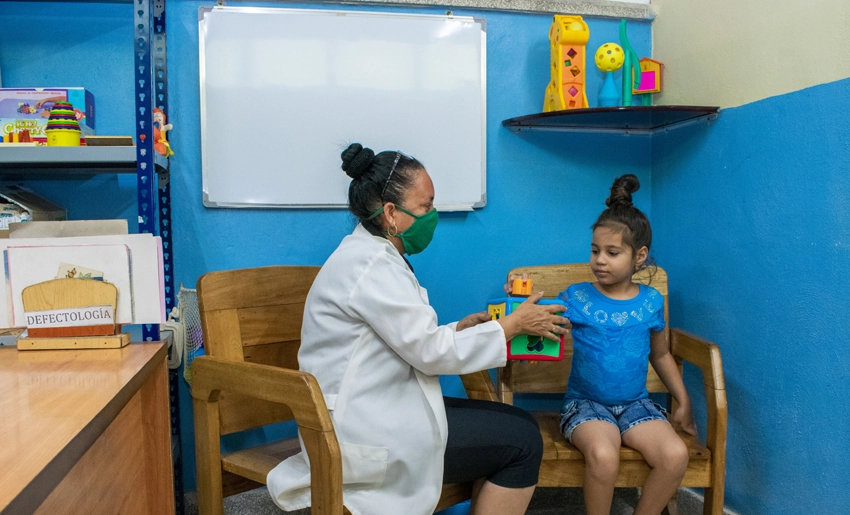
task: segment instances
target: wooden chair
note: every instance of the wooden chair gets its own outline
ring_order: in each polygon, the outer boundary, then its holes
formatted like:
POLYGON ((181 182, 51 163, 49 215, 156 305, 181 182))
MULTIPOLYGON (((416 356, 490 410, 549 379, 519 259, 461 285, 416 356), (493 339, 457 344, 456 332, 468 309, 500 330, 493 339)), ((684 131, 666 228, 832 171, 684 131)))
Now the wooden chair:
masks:
MULTIPOLYGON (((679 329, 665 328, 670 339, 673 354, 681 370, 683 360, 692 363, 702 371, 707 409, 707 438, 704 444, 688 434, 679 433, 689 449, 689 464, 681 486, 705 488, 704 515, 722 515, 724 492, 727 419, 727 406, 720 351, 716 345, 679 329)), ((499 370, 497 392, 501 401, 512 405, 514 393, 543 393, 563 395, 566 390, 571 365, 572 339, 566 338, 564 360, 532 362, 509 361, 506 367, 499 370)), ((544 444, 544 452, 538 487, 575 487, 584 486, 585 464, 583 454, 568 442, 559 431, 559 413, 535 413, 540 426, 544 444)), ((508 276, 527 274, 532 281, 534 290, 552 298, 571 284, 596 280, 587 263, 516 268, 508 276)), ((649 468, 640 453, 623 445, 620 454, 620 465, 616 487, 641 487, 648 474, 649 468)), ((646 271, 636 274, 635 280, 654 286, 665 298, 665 320, 669 321, 667 273, 658 267, 651 279, 646 271)), ((668 392, 650 365, 647 380, 647 389, 651 392, 668 392)), ((675 496, 667 508, 670 513, 677 512, 675 496)), ((673 410, 677 409, 674 402, 668 402, 673 410)))
MULTIPOLYGON (((208 273, 199 278, 197 288, 206 355, 192 362, 192 394, 194 412, 199 515, 222 515, 224 497, 263 486, 269 471, 284 459, 301 450, 297 439, 280 441, 224 455, 220 451, 220 435, 295 419, 311 463, 312 514, 320 515, 349 513, 342 505, 342 465, 339 445, 319 385, 311 374, 299 371, 297 359, 305 299, 320 267, 292 267, 278 266, 208 273)), ((486 371, 464 377, 474 398, 496 399, 495 390, 486 371)), ((472 484, 444 485, 438 511, 470 498, 472 484)))

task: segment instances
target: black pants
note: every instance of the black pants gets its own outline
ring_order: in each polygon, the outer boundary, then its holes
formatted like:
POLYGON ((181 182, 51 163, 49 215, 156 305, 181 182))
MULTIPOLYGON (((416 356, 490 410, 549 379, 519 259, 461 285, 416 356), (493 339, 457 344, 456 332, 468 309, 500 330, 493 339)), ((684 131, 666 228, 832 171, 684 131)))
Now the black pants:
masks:
POLYGON ((532 486, 537 483, 542 455, 542 441, 537 423, 529 413, 513 406, 495 402, 444 397, 448 426, 448 439, 444 463, 444 483, 467 482, 484 478, 496 485, 511 488, 522 488, 532 486))

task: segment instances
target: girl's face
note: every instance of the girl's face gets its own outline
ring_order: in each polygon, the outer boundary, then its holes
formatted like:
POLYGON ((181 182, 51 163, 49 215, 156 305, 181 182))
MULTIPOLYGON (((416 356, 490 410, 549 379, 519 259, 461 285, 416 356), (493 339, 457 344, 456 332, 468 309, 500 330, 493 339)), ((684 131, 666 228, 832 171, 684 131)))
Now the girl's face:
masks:
POLYGON ((622 233, 607 227, 597 227, 593 233, 590 261, 591 268, 599 284, 608 286, 630 282, 635 271, 646 259, 649 250, 644 246, 635 253, 629 245, 624 245, 622 239, 622 233))

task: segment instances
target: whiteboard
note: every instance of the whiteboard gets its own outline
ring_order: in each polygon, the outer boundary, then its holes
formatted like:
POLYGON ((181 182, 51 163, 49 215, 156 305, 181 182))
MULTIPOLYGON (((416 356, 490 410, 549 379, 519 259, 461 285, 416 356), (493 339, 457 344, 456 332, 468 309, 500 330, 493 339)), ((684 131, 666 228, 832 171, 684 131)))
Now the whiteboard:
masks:
POLYGON ((267 207, 308 208, 347 207, 349 179, 341 169, 340 152, 355 141, 376 150, 400 150, 422 161, 431 176, 436 190, 435 203, 440 210, 468 210, 486 203, 486 28, 483 20, 467 17, 321 10, 236 7, 199 8, 200 79, 203 200, 207 207, 267 207))

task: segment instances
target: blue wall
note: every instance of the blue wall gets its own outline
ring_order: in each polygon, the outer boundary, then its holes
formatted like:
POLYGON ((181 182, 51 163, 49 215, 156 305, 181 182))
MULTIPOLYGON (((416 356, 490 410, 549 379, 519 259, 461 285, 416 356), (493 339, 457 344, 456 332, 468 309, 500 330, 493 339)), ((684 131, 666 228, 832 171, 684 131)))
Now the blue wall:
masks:
MULTIPOLYGON (((549 53, 547 36, 552 16, 488 12, 454 11, 458 15, 475 15, 487 19, 488 71, 488 206, 475 212, 442 216, 438 232, 428 251, 411 259, 443 323, 483 309, 485 300, 500 293, 506 272, 514 266, 583 261, 587 259, 591 225, 602 208, 613 178, 626 172, 639 175, 644 189, 635 197, 639 206, 650 214, 650 184, 651 149, 647 138, 541 133, 518 136, 501 127, 502 119, 539 112, 548 78, 549 53)), ((169 121, 176 128, 168 134, 176 155, 171 158, 176 283, 193 286, 200 275, 209 271, 277 264, 321 265, 355 223, 346 212, 331 210, 298 211, 205 209, 201 201, 197 9, 202 2, 168 0, 169 121)), ((4 87, 83 85, 95 93, 99 134, 132 134, 132 9, 129 5, 4 2, 0 15, 0 65, 4 87), (59 30, 65 22, 74 30, 59 30)), ((41 194, 68 207, 70 218, 135 218, 135 178, 117 178, 113 176, 82 181, 31 181, 27 183, 41 194)), ((191 406, 188 388, 181 391, 186 490, 195 490, 191 406)), ((618 38, 616 20, 591 20, 591 49, 618 38)), ((630 39, 637 52, 646 56, 650 50, 650 24, 631 23, 630 39)), ((602 79, 591 63, 592 80, 587 92, 592 104, 602 79)), ((446 394, 460 395, 463 387, 453 376, 444 380, 446 394)), ((261 431, 242 438, 227 439, 234 446, 264 438, 261 431)), ((437 9, 411 9, 404 12, 443 13, 437 9)))
MULTIPOLYGON (((709 130, 678 131, 653 139, 652 202, 657 257, 669 272, 671 323, 719 343, 723 356, 729 408, 726 505, 743 514, 846 513, 850 498, 846 465, 850 459, 848 409, 850 405, 850 319, 844 315, 850 308, 850 131, 846 117, 850 109, 850 78, 724 111, 709 130)), ((700 389, 699 377, 691 376, 689 390, 700 389)))

